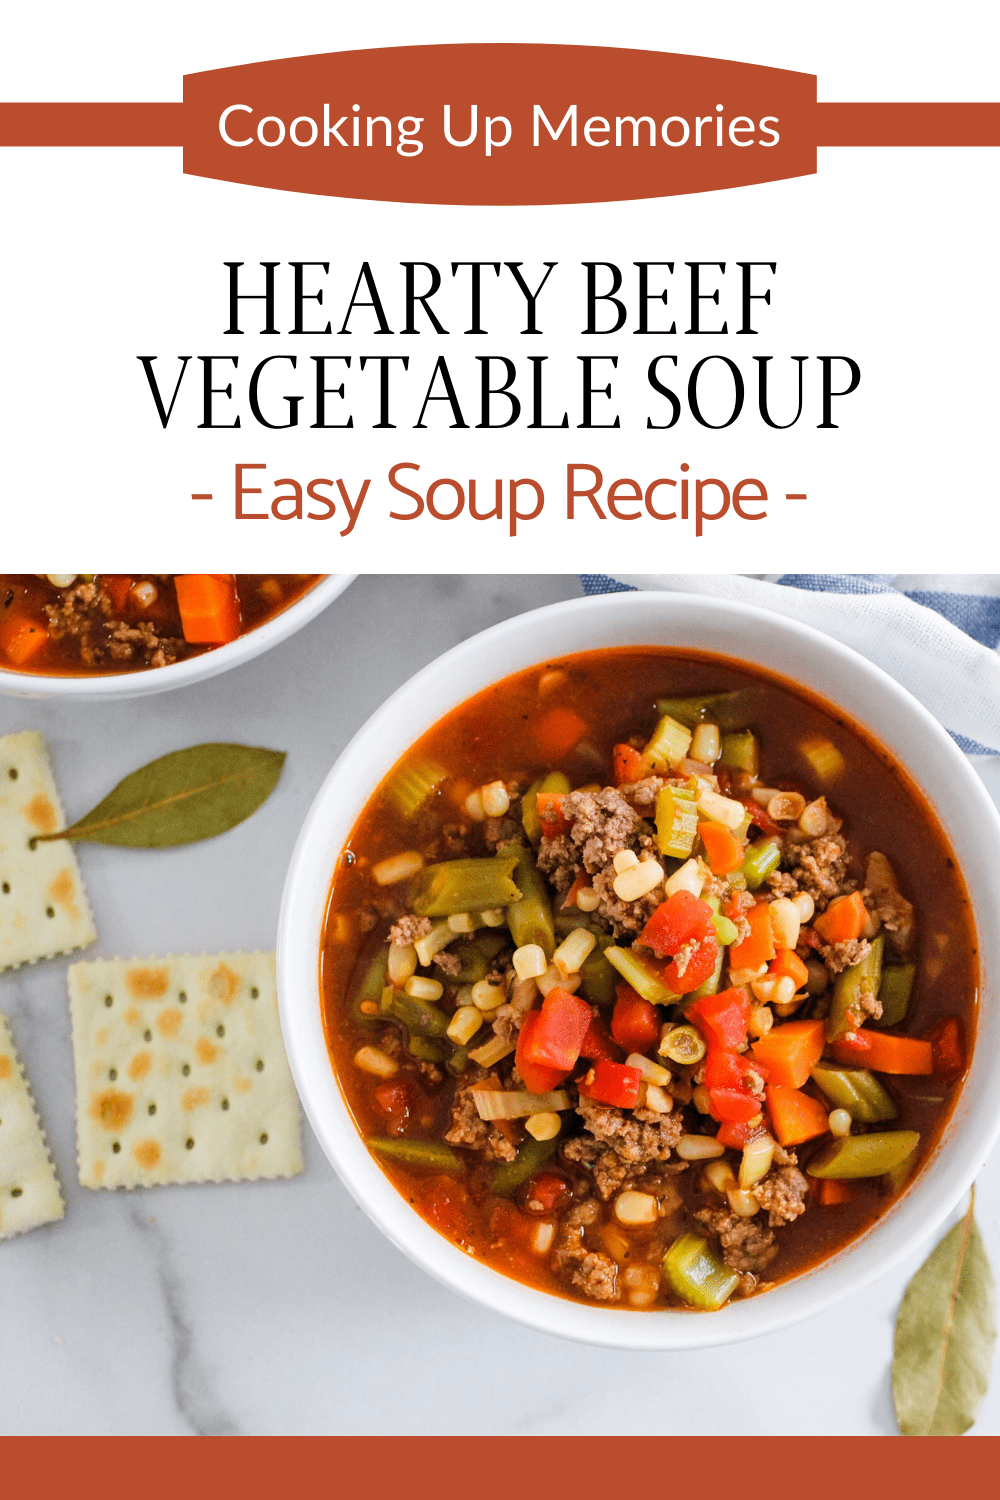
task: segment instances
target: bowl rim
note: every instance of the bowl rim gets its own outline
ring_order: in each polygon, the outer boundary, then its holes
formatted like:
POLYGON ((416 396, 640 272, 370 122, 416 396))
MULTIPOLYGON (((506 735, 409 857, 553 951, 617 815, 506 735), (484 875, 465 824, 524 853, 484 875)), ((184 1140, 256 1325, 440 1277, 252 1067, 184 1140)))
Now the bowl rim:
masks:
POLYGON ((279 613, 234 640, 193 658, 146 671, 71 675, 47 675, 14 671, 0 666, 0 696, 97 701, 105 701, 146 696, 183 687, 213 677, 262 654, 293 634, 318 615, 348 588, 357 574, 327 574, 279 613))
POLYGON ((320 1003, 319 961, 322 927, 334 863, 369 796, 400 755, 451 708, 493 683, 538 662, 602 647, 586 639, 545 652, 530 645, 553 621, 588 637, 605 623, 603 647, 682 644, 636 634, 645 620, 684 626, 690 650, 707 649, 696 640, 699 627, 734 632, 730 646, 707 648, 790 679, 790 674, 745 647, 771 633, 765 649, 802 649, 816 665, 816 675, 854 674, 860 697, 889 702, 904 721, 893 733, 923 732, 917 770, 884 729, 873 729, 860 710, 808 678, 803 685, 848 714, 902 766, 929 802, 952 844, 969 842, 958 862, 970 897, 980 952, 980 1000, 990 992, 989 952, 984 934, 999 927, 1000 879, 983 859, 984 891, 978 892, 970 876, 977 845, 1000 837, 1000 816, 974 769, 944 728, 904 687, 859 653, 808 625, 748 604, 664 591, 636 591, 565 601, 519 615, 466 639, 427 665, 396 690, 356 733, 327 775, 306 817, 290 862, 281 904, 277 951, 279 1009, 289 1062, 307 1117, 329 1161, 354 1199, 408 1258, 461 1295, 537 1330, 600 1346, 656 1350, 708 1347, 763 1335, 822 1311, 885 1274, 916 1249, 960 1202, 1000 1133, 1000 1106, 994 1103, 1000 1078, 1000 1018, 980 1003, 974 1059, 949 1125, 912 1185, 875 1224, 836 1254, 762 1294, 729 1305, 710 1316, 687 1310, 643 1311, 591 1306, 526 1286, 462 1252, 411 1209, 368 1152, 343 1094, 327 1052, 320 1003), (940 786, 950 776, 970 805, 957 838, 927 783, 927 770, 940 786), (342 783, 353 777, 364 794, 345 799, 342 783), (434 706, 426 711, 417 707, 425 696, 434 706))

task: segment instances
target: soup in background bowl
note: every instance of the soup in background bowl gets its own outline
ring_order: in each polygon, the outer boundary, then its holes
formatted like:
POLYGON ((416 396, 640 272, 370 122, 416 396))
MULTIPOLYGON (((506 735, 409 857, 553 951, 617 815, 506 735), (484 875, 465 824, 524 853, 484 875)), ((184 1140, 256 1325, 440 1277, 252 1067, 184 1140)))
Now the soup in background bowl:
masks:
MULTIPOLYGON (((687 649, 624 645, 548 656, 454 706, 391 768, 348 831, 324 920, 322 971, 324 1031, 349 1114, 410 1216, 491 1278, 489 1300, 556 1331, 653 1347, 731 1337, 790 1315, 789 1303, 888 1227, 919 1189, 942 1144, 975 1036, 978 963, 972 910, 955 857, 931 805, 897 758, 837 707, 755 665, 687 649), (689 1336, 693 1308, 722 1329, 689 1336), (568 1318, 539 1309, 571 1300, 568 1318)), ((653 597, 613 617, 682 624, 676 601, 653 597)), ((458 1269, 434 1255, 438 1275, 458 1269)))

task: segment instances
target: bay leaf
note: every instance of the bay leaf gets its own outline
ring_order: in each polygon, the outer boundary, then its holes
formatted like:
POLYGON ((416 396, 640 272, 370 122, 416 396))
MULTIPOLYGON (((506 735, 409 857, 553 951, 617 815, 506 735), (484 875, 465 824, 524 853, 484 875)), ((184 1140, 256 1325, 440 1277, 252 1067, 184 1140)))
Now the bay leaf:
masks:
POLYGON ((286 757, 284 752, 232 743, 206 743, 168 753, 125 777, 92 811, 64 831, 39 837, 34 842, 68 839, 123 846, 152 848, 182 845, 217 836, 250 817, 275 789, 286 757))
POLYGON ((973 1194, 966 1216, 945 1236, 907 1285, 896 1323, 893 1365, 893 1395, 902 1435, 960 1436, 972 1425, 988 1387, 996 1334, 994 1277, 975 1218, 973 1194))

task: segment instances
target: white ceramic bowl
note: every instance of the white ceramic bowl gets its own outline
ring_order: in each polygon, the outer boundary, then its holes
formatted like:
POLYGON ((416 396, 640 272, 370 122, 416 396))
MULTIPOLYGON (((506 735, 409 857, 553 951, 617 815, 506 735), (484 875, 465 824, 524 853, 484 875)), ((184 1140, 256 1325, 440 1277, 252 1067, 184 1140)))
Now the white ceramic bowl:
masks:
POLYGON ((254 658, 295 633, 320 613, 350 585, 356 574, 333 574, 324 576, 297 600, 261 625, 232 641, 192 658, 163 667, 134 672, 68 676, 18 672, 0 668, 0 695, 34 699, 65 699, 98 702, 141 697, 184 686, 210 678, 254 658))
POLYGON ((353 1197, 399 1248, 439 1280, 478 1302, 540 1330, 596 1344, 639 1349, 679 1349, 723 1343, 763 1334, 816 1312, 871 1282, 898 1262, 943 1220, 974 1179, 1000 1130, 1000 1007, 996 1003, 996 958, 1000 945, 1000 818, 974 771, 946 732, 910 694, 867 660, 809 627, 752 607, 684 595, 625 593, 560 604, 520 616, 467 640, 430 665, 397 692, 361 729, 330 772, 307 817, 288 872, 279 925, 278 976, 282 1023, 290 1062, 306 1113, 328 1157, 353 1197), (935 807, 955 851, 973 902, 981 957, 982 1001, 973 1066, 943 1140, 912 1186, 875 1227, 812 1271, 712 1314, 682 1311, 635 1311, 583 1305, 520 1284, 459 1251, 412 1210, 367 1152, 347 1107, 327 1054, 320 1010, 319 961, 324 914, 334 864, 364 804, 383 776, 412 742, 455 706, 496 680, 527 666, 583 650, 630 645, 663 645, 717 652, 770 669, 842 706, 904 764, 935 807))

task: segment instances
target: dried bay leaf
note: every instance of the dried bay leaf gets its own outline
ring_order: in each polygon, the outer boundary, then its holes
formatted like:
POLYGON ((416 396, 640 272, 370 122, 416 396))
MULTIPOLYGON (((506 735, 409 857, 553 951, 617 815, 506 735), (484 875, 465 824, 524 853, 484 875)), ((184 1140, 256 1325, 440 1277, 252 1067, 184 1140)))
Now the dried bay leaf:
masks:
POLYGON ((893 1394, 902 1435, 960 1436, 972 1425, 988 1387, 996 1335, 994 1278, 974 1216, 974 1194, 965 1217, 946 1235, 911 1280, 905 1292, 896 1323, 893 1366, 893 1394))
POLYGON ((285 753, 233 743, 206 743, 166 754, 125 777, 91 812, 67 829, 34 840, 68 839, 134 847, 173 847, 217 836, 250 817, 276 787, 285 759, 285 753))

